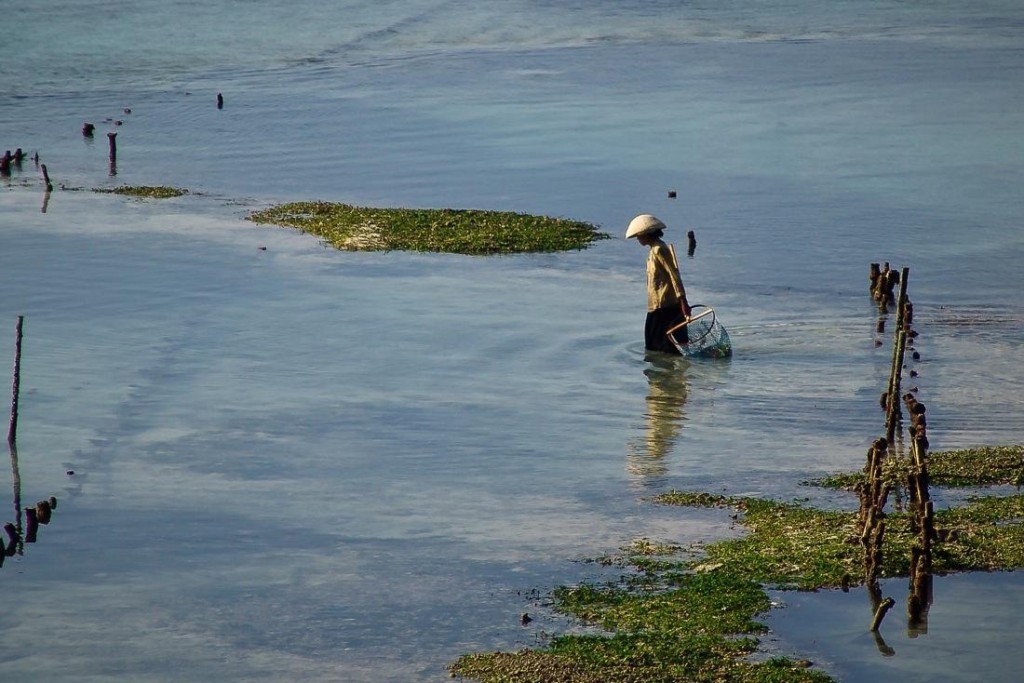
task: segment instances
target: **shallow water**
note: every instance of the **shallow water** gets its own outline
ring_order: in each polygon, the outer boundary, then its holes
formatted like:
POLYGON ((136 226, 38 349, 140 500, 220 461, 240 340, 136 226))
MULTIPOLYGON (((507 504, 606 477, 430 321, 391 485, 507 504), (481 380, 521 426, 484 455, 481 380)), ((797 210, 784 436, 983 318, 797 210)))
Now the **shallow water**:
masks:
POLYGON ((907 581, 891 580, 882 583, 883 594, 897 602, 884 619, 876 635, 868 630, 874 614, 870 596, 864 589, 813 593, 782 593, 773 595, 774 609, 768 622, 773 634, 766 639, 771 647, 799 652, 843 680, 955 681, 969 679, 1012 680, 1016 675, 1006 661, 1008 652, 1014 652, 1017 620, 1010 615, 1024 607, 1024 592, 1015 573, 979 573, 934 578, 934 601, 923 624, 909 626, 906 617, 907 581))
MULTIPOLYGON (((1020 11, 1011 3, 917 7, 895 2, 865 16, 853 2, 823 12, 803 3, 773 3, 754 16, 728 4, 713 12, 675 3, 469 4, 461 2, 296 4, 284 15, 269 3, 135 3, 131 13, 97 1, 55 7, 27 4, 12 15, 25 40, 0 65, 0 146, 37 151, 59 187, 46 201, 31 161, 0 184, 0 330, 26 315, 19 448, 23 503, 57 495, 56 520, 0 571, 11 600, 0 613, 0 656, 6 675, 64 680, 447 680, 442 666, 464 652, 535 644, 542 631, 563 627, 534 593, 595 571, 576 562, 647 536, 684 543, 735 532, 721 514, 654 507, 645 498, 673 487, 836 502, 798 482, 857 465, 884 425, 877 403, 890 362, 866 288, 870 261, 908 265, 922 360, 914 366, 934 448, 1019 442, 1024 423, 1019 359, 1024 341, 1022 202, 1020 11), (647 360, 642 351, 643 251, 617 238, 580 253, 481 258, 444 255, 339 253, 293 231, 256 227, 242 219, 252 208, 301 197, 379 205, 475 207, 537 212, 595 221, 617 237, 632 214, 648 210, 667 220, 678 244, 694 228, 699 248, 682 264, 691 299, 716 306, 737 350, 730 362, 647 360), (188 186, 192 195, 158 202, 72 191, 125 183, 188 186), (230 36, 216 30, 227 17, 247 17, 230 36), (107 132, 117 132, 117 167, 108 161, 107 132), (80 136, 86 119, 98 125, 94 141, 80 136), (538 618, 530 629, 518 625, 523 610, 538 618), (92 33, 70 30, 94 17, 92 33)), ((953 681, 984 663, 997 678, 1017 665, 1006 642, 993 636, 945 666, 953 681)), ((878 677, 853 636, 811 656, 848 682, 878 677)), ((950 633, 937 615, 929 635, 896 651, 900 669, 928 659, 950 633)), ((938 590, 935 613, 954 605, 960 614, 988 588, 983 576, 955 600, 938 590)), ((984 609, 1003 622, 1017 617, 1010 600, 984 609)), ((860 612, 838 627, 868 638, 860 612)), ((1000 585, 1019 594, 1011 574, 1000 585)))

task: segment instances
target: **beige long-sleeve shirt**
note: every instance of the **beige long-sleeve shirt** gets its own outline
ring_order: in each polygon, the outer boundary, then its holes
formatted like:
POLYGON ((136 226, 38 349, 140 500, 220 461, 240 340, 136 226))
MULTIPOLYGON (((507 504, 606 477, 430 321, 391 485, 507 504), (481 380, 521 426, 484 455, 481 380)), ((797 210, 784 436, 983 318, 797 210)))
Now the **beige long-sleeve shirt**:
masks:
POLYGON ((677 305, 685 298, 685 291, 671 252, 667 244, 658 239, 650 248, 647 263, 648 289, 648 311, 653 311, 666 306, 677 305))

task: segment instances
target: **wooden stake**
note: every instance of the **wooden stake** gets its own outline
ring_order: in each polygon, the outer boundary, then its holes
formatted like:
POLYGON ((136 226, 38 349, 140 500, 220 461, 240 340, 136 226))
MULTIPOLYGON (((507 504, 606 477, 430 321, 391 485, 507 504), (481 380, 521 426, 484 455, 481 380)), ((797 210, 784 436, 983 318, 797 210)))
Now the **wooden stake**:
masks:
POLYGON ((26 521, 26 525, 24 541, 27 543, 34 543, 37 539, 38 524, 39 524, 35 508, 31 507, 26 507, 24 510, 26 521))
POLYGON ((23 316, 18 316, 16 328, 16 333, 15 356, 13 374, 12 402, 10 422, 8 436, 8 442, 9 446, 13 447, 16 441, 20 385, 20 366, 23 331, 23 316))
POLYGON ((50 504, 49 500, 41 500, 35 505, 36 515, 39 523, 46 525, 51 521, 52 513, 52 507, 50 504))
POLYGON ((907 299, 907 290, 909 275, 909 268, 904 267, 899 278, 900 289, 897 299, 897 326, 890 377, 888 387, 888 399, 887 403, 888 411, 886 423, 886 437, 893 444, 897 425, 902 415, 899 403, 901 377, 908 335, 908 329, 906 325, 904 316, 907 299))
POLYGON ((47 167, 44 163, 40 167, 42 172, 47 193, 53 191, 53 186, 50 180, 48 173, 47 167))

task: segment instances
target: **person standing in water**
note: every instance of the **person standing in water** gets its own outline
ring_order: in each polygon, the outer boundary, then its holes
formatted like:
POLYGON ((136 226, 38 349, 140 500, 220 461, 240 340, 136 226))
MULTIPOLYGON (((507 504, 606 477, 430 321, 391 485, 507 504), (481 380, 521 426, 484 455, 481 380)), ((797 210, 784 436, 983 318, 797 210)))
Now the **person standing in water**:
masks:
MULTIPOLYGON (((645 326, 645 346, 647 350, 682 355, 667 336, 667 331, 689 317, 691 312, 676 261, 670 248, 662 239, 666 226, 662 221, 650 214, 640 214, 629 223, 626 234, 627 239, 635 237, 640 244, 650 248, 647 263, 647 277, 648 309, 645 326)), ((685 333, 685 328, 679 332, 685 333)))

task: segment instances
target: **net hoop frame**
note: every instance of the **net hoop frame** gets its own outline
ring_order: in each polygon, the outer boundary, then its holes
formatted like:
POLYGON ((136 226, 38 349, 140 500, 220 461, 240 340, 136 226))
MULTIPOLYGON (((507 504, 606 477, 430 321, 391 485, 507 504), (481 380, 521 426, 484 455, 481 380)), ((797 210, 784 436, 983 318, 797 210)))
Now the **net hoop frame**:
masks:
POLYGON ((707 349, 703 348, 705 340, 718 334, 719 328, 724 336, 729 347, 724 355, 731 355, 731 345, 728 341, 727 333, 718 322, 713 308, 702 304, 695 304, 690 307, 691 313, 689 317, 667 330, 666 334, 671 342, 678 348, 688 354, 702 355, 707 349), (698 335, 690 338, 684 344, 677 340, 674 333, 697 321, 703 321, 703 331, 698 335), (693 311, 701 311, 694 316, 693 311))
POLYGON ((713 308, 700 304, 695 304, 690 307, 691 315, 679 323, 667 330, 666 334, 670 337, 671 341, 678 346, 687 346, 691 344, 698 344, 711 333, 715 326, 716 322, 716 317, 713 308), (695 338, 690 338, 685 344, 677 341, 674 335, 675 332, 686 327, 692 323, 710 316, 710 319, 707 323, 704 333, 695 338), (693 316, 693 311, 699 309, 704 309, 699 313, 693 316))

